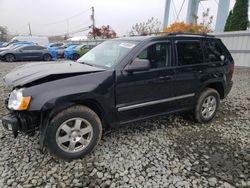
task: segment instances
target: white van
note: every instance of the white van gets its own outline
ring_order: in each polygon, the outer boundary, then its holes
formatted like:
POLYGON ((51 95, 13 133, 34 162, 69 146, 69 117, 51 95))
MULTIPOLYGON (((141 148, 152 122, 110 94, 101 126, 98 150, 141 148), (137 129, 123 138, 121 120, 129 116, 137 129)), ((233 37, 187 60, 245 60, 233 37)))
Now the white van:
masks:
POLYGON ((49 43, 48 37, 32 36, 17 36, 13 38, 12 38, 10 42, 26 41, 32 42, 39 45, 43 46, 47 46, 49 43))

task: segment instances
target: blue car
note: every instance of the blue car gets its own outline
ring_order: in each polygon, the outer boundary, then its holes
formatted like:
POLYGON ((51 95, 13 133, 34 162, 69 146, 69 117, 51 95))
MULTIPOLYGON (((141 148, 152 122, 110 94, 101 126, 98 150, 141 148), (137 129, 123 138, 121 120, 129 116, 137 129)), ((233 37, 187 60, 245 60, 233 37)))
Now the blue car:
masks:
POLYGON ((64 53, 64 57, 68 59, 74 59, 75 50, 77 46, 80 46, 78 45, 73 45, 69 46, 69 47, 65 49, 64 53))
POLYGON ((48 50, 53 60, 56 60, 58 55, 57 49, 56 49, 52 47, 47 47, 48 50))

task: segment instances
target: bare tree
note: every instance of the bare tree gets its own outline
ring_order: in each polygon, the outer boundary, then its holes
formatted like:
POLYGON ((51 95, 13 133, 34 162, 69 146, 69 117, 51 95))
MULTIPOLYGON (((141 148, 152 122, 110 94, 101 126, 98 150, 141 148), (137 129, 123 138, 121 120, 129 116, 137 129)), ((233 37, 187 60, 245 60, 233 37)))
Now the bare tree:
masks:
POLYGON ((161 22, 157 19, 153 17, 149 19, 145 22, 137 23, 133 26, 132 25, 132 30, 128 33, 131 35, 145 35, 154 33, 158 33, 160 32, 161 22))

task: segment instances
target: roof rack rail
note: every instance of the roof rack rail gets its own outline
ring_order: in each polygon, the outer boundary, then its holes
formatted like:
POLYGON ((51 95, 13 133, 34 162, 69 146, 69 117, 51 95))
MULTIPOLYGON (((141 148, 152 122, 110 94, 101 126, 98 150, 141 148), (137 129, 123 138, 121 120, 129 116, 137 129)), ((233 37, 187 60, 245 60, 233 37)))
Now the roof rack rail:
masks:
POLYGON ((183 35, 198 36, 203 36, 214 37, 216 36, 204 33, 195 33, 181 32, 175 32, 171 33, 167 33, 167 35, 183 35))
POLYGON ((197 36, 212 37, 216 37, 213 35, 202 33, 196 33, 180 32, 157 32, 155 33, 144 34, 138 35, 130 35, 130 37, 141 36, 147 36, 156 35, 160 35, 164 36, 165 33, 165 36, 171 36, 184 35, 193 36, 197 36))

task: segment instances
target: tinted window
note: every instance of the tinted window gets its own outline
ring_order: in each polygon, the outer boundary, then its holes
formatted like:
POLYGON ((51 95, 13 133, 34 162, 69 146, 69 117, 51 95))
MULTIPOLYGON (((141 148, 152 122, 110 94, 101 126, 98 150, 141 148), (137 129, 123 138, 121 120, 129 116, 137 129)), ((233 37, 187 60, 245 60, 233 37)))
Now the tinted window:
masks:
POLYGON ((205 41, 206 52, 208 52, 205 55, 206 62, 212 62, 221 61, 221 55, 223 55, 223 50, 218 42, 214 40, 209 40, 211 41, 205 41))
POLYGON ((23 50, 33 50, 34 49, 33 46, 26 46, 21 49, 23 50))
POLYGON ((203 62, 203 53, 200 41, 178 41, 176 44, 177 49, 178 65, 186 65, 199 64, 203 62))
POLYGON ((33 50, 42 50, 47 48, 40 46, 33 46, 33 50))
POLYGON ((156 68, 161 68, 166 67, 170 65, 170 44, 168 43, 158 43, 150 46, 143 50, 137 57, 137 58, 142 59, 147 59, 150 61, 152 70, 153 69, 156 68))

